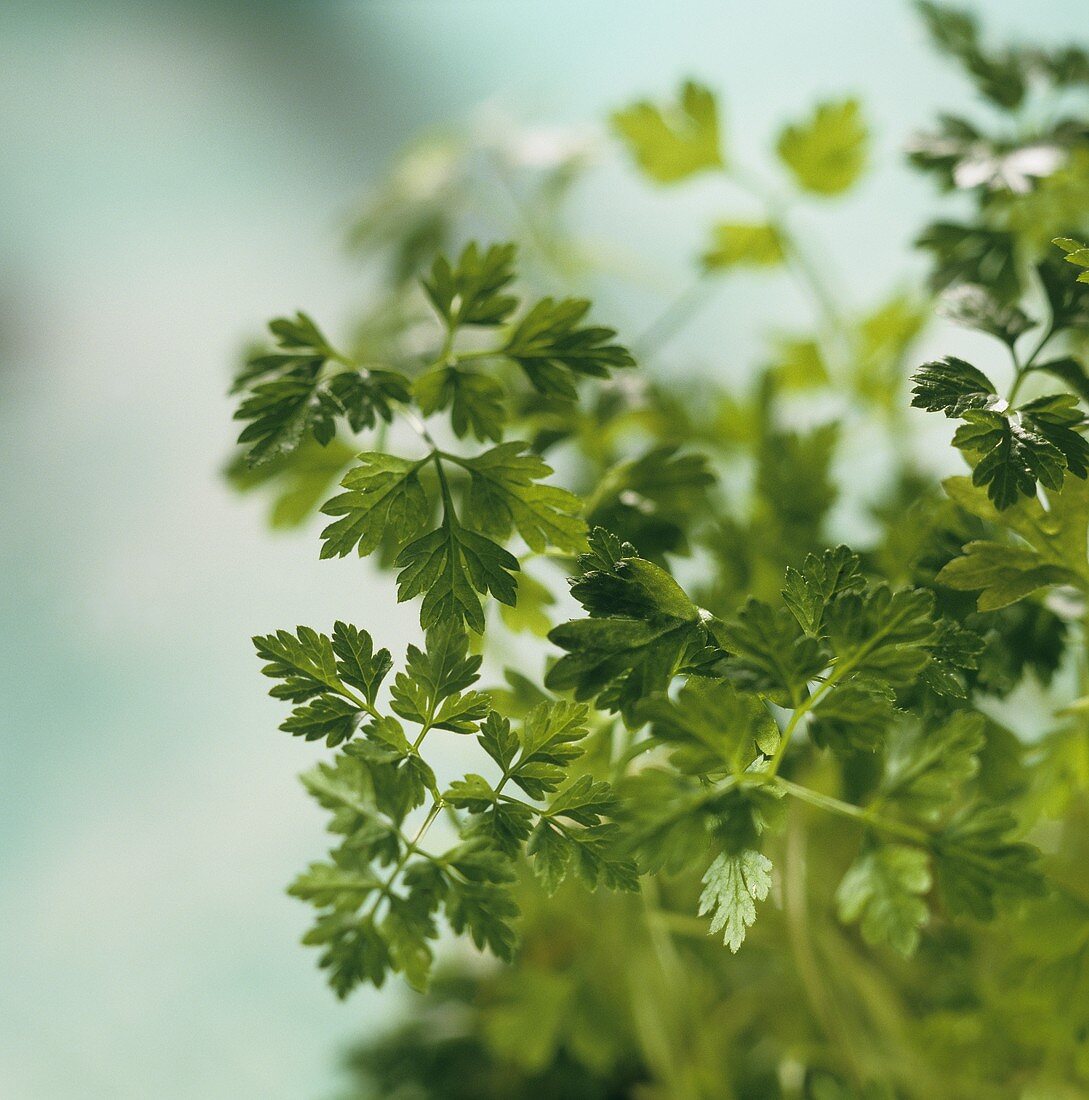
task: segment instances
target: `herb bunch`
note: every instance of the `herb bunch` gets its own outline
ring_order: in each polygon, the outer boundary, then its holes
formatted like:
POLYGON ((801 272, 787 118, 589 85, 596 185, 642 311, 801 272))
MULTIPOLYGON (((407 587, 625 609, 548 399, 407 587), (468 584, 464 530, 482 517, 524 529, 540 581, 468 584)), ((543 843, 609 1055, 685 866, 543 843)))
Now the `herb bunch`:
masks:
POLYGON ((394 973, 427 990, 442 928, 514 966, 483 971, 456 955, 407 1029, 360 1050, 357 1066, 378 1095, 758 1097, 1073 1096, 1089 1084, 1087 829, 1089 445, 1086 441, 1089 249, 1089 127, 1076 113, 1089 59, 1080 49, 992 48, 971 15, 920 3, 935 45, 959 63, 987 105, 986 123, 945 115, 936 133, 913 139, 910 160, 970 204, 970 218, 932 224, 921 236, 940 315, 994 339, 997 355, 975 363, 952 354, 918 366, 912 349, 933 308, 921 287, 861 310, 835 299, 797 211, 847 194, 864 175, 871 155, 867 120, 857 99, 825 101, 776 135, 774 179, 734 162, 715 93, 691 81, 670 101, 640 101, 612 115, 612 132, 641 175, 662 191, 714 178, 760 216, 726 217, 709 228, 695 283, 629 342, 591 318, 587 299, 558 296, 555 287, 590 281, 592 263, 563 226, 562 199, 591 162, 576 143, 543 172, 518 172, 493 148, 484 160, 531 233, 519 252, 513 244, 463 243, 462 212, 479 179, 448 147, 444 181, 427 192, 397 186, 423 154, 415 150, 354 233, 360 249, 385 262, 387 292, 341 348, 304 314, 270 323, 276 346, 253 354, 235 378, 243 429, 232 475, 239 487, 272 491, 274 523, 328 516, 320 556, 369 555, 396 575, 398 601, 419 603, 420 638, 397 663, 362 624, 278 631, 254 640, 274 697, 292 705, 282 730, 330 749, 303 782, 328 815, 336 846, 289 887, 317 911, 308 935, 339 996, 394 973), (772 334, 766 362, 746 390, 658 381, 654 368, 675 333, 737 274, 790 280, 809 306, 810 328, 772 334), (836 457, 869 423, 888 444, 890 476, 868 486, 840 477, 836 457), (956 421, 952 442, 969 472, 938 483, 917 445, 931 423, 909 405, 956 421), (440 738, 460 738, 474 770, 440 783, 431 750, 440 738), (481 688, 486 661, 515 652, 501 687, 481 688), (803 404, 831 410, 823 421, 798 428, 803 404), (838 506, 848 502, 865 523, 843 524, 838 506))

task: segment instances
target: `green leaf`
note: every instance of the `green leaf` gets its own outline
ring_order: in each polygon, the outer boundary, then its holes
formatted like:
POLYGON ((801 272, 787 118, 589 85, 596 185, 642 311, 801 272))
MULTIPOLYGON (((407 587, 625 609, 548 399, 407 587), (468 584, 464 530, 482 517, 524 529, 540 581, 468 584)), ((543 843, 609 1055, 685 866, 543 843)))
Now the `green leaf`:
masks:
POLYGON ((946 903, 952 913, 972 916, 980 920, 993 920, 999 901, 1035 896, 1043 891, 1043 882, 1036 865, 1039 853, 1032 845, 1010 839, 1017 825, 1014 817, 1002 808, 977 805, 960 810, 953 819, 933 840, 936 877, 946 903))
POLYGON ((335 420, 344 415, 354 432, 373 427, 379 417, 388 422, 392 417, 392 404, 408 401, 408 380, 395 372, 352 367, 343 362, 308 315, 299 313, 295 319, 276 319, 269 326, 283 352, 265 353, 252 357, 236 379, 234 390, 245 393, 234 419, 248 421, 237 442, 250 445, 245 460, 254 467, 294 452, 307 437, 328 445, 335 433, 335 420), (334 360, 336 365, 331 371, 327 365, 334 360))
POLYGON ((675 183, 701 171, 722 167, 717 110, 713 93, 703 86, 689 80, 682 87, 678 103, 659 105, 643 101, 613 114, 612 123, 615 130, 628 147, 640 168, 658 183, 675 183))
POLYGON ((674 700, 664 695, 653 696, 641 705, 638 712, 640 718, 650 723, 652 735, 672 747, 671 761, 677 769, 697 776, 727 769, 736 775, 744 772, 759 753, 770 757, 779 745, 780 731, 773 717, 757 696, 739 693, 730 683, 692 678, 688 681, 674 700))
POLYGON ((654 564, 630 555, 631 548, 597 529, 590 538, 590 553, 579 559, 586 572, 572 584, 572 593, 592 616, 560 625, 549 634, 550 640, 566 651, 546 676, 546 685, 555 690, 574 690, 577 700, 595 698, 632 719, 639 699, 666 688, 675 673, 688 662, 700 658, 709 641, 704 617, 670 575, 654 564))
MULTIPOLYGON (((1016 423, 1007 415, 992 410, 967 410, 963 415, 966 422, 954 435, 953 444, 976 458, 972 479, 974 484, 986 487, 990 498, 997 509, 1003 510, 1015 503, 1020 496, 1035 497, 1038 482, 1048 489, 1059 489, 1063 483, 1066 461, 1063 451, 1039 431, 1031 418, 1023 417, 1016 423)), ((1084 440, 1070 432, 1074 439, 1084 446, 1084 440)), ((1077 458, 1077 443, 1072 451, 1077 458)))
MULTIPOLYGON (((414 891, 406 898, 394 893, 389 894, 387 913, 381 923, 380 930, 386 941, 392 969, 403 974, 409 985, 419 993, 426 990, 430 973, 433 955, 428 941, 437 937, 437 930, 431 911, 437 900, 414 891)), ((410 870, 405 873, 407 882, 410 870)))
POLYGON ((861 397, 880 408, 892 409, 899 406, 906 357, 930 317, 930 308, 918 297, 901 293, 893 295, 859 321, 857 328, 858 347, 855 355, 854 386, 861 397))
POLYGON ((288 889, 289 894, 319 907, 329 907, 341 910, 354 911, 382 885, 367 867, 342 866, 338 863, 311 863, 307 871, 297 877, 288 889))
POLYGON ((1030 429, 1063 454, 1067 471, 1084 480, 1089 474, 1089 444, 1080 433, 1086 426, 1086 421, 1073 396, 1068 394, 1058 394, 1039 398, 1020 406, 1017 412, 1026 428, 1030 429))
POLYGON ((584 887, 592 891, 600 885, 615 891, 635 891, 638 887, 638 873, 634 862, 617 856, 614 852, 617 828, 610 823, 595 827, 580 829, 558 828, 553 818, 541 818, 527 844, 527 851, 534 859, 534 867, 547 891, 552 892, 568 874, 574 875, 584 887))
POLYGON ((427 631, 425 650, 412 645, 408 646, 405 670, 396 676, 391 690, 391 706, 395 713, 408 721, 430 728, 444 729, 459 734, 472 733, 488 713, 488 696, 469 689, 478 680, 482 657, 468 654, 468 637, 456 618, 448 618, 438 622, 427 631))
POLYGON ((429 459, 410 461, 375 451, 358 455, 359 465, 348 471, 340 484, 348 491, 332 498, 321 509, 326 515, 343 517, 326 526, 322 534, 321 558, 345 556, 355 548, 362 557, 374 553, 386 532, 392 532, 400 544, 406 541, 428 522, 431 512, 429 501, 419 479, 419 472, 429 459))
POLYGON ((1078 478, 1066 480, 1060 491, 1048 493, 1046 510, 1037 497, 1017 500, 1016 504, 996 515, 986 495, 967 478, 953 477, 942 482, 947 494, 960 508, 987 522, 1000 524, 1036 550, 1043 560, 1066 566, 1073 572, 1086 572, 1085 549, 1086 530, 1089 525, 1089 481, 1078 478))
POLYGON ((901 726, 891 740, 885 777, 880 788, 880 799, 890 802, 903 812, 922 821, 934 821, 949 807, 960 790, 979 771, 979 755, 985 744, 983 715, 963 709, 954 713, 939 724, 924 720, 901 726))
POLYGON ((849 189, 864 172, 868 149, 868 134, 862 118, 860 104, 854 99, 819 104, 811 117, 804 122, 787 126, 782 130, 777 143, 777 152, 803 189, 826 196, 838 195, 849 189))
POLYGON ((702 878, 704 888, 699 901, 699 916, 713 913, 709 934, 724 932, 724 941, 735 954, 746 938, 747 930, 756 920, 756 902, 765 900, 771 887, 771 861, 759 851, 746 849, 734 854, 721 853, 709 867, 702 878))
POLYGON ((1086 559, 1086 532, 1089 525, 1089 482, 1080 478, 1066 479, 1061 491, 1049 493, 1047 510, 1036 497, 1020 499, 996 515, 986 495, 966 478, 949 478, 943 483, 947 493, 958 506, 973 515, 992 523, 995 519, 1018 537, 1015 543, 1001 543, 994 540, 976 540, 964 546, 964 556, 952 560, 937 574, 939 583, 964 591, 982 589, 978 602, 979 610, 994 610, 1010 604, 1042 586, 1054 584, 1072 584, 1084 590, 1089 584, 1089 566, 1086 559))
POLYGON ((810 731, 815 743, 831 749, 839 755, 848 757, 854 752, 876 752, 884 746, 886 736, 895 719, 894 695, 891 689, 883 684, 860 677, 838 685, 822 697, 817 707, 810 731))
POLYGON ((468 932, 477 948, 486 948, 503 961, 511 961, 518 938, 512 922, 520 913, 509 886, 516 877, 510 862, 499 852, 477 844, 466 844, 445 854, 442 861, 457 872, 457 878, 450 876, 445 904, 447 917, 455 933, 468 932))
POLYGON ((1060 237, 1054 239, 1053 243, 1063 251, 1065 261, 1079 267, 1089 268, 1089 247, 1076 239, 1060 237))
POLYGON ((512 360, 520 367, 537 390, 552 397, 574 400, 577 395, 574 383, 579 375, 607 379, 611 370, 635 366, 635 361, 627 349, 614 342, 616 331, 607 327, 582 324, 590 308, 590 302, 584 299, 544 299, 539 300, 519 321, 498 353, 512 360))
POLYGON ((340 693, 343 689, 335 651, 331 639, 308 627, 298 626, 294 635, 284 630, 265 636, 256 636, 252 639, 259 659, 269 662, 261 669, 263 675, 281 681, 268 691, 272 697, 298 703, 331 691, 340 693))
POLYGON ((355 733, 363 712, 350 702, 338 695, 321 695, 308 703, 294 709, 290 717, 281 724, 279 728, 296 736, 302 736, 308 741, 325 740, 327 747, 334 747, 349 740, 355 733))
POLYGON ((912 407, 941 412, 952 418, 960 418, 967 410, 987 409, 998 401, 994 386, 986 376, 964 360, 954 357, 944 357, 921 366, 913 376, 912 407))
POLYGON ((1042 561, 1038 553, 1029 547, 984 540, 975 540, 964 545, 962 556, 951 561, 940 571, 936 579, 951 588, 964 591, 980 591, 977 606, 980 611, 993 611, 1013 604, 1041 588, 1062 584, 1077 584, 1079 577, 1063 567, 1042 561))
POLYGON ((383 985, 391 964, 386 940, 376 928, 371 918, 355 919, 349 915, 335 911, 319 918, 313 927, 303 938, 303 944, 325 947, 318 964, 329 972, 329 983, 338 997, 343 999, 360 984, 368 982, 379 988, 383 985))
POLYGON ((774 702, 782 706, 797 706, 807 693, 807 685, 828 664, 827 655, 816 640, 803 634, 792 614, 785 608, 776 610, 761 601, 750 598, 733 619, 711 626, 715 639, 730 656, 727 665, 730 675, 747 688, 765 693, 774 702))
MULTIPOLYGON (((330 762, 322 762, 299 778, 311 796, 331 815, 329 831, 349 838, 349 844, 368 858, 387 865, 398 858, 401 843, 396 826, 413 804, 418 804, 412 779, 398 772, 386 777, 396 780, 400 786, 396 790, 391 783, 380 791, 375 788, 373 765, 358 757, 341 753, 330 762), (378 813, 387 814, 394 823, 382 819, 378 813)), ((396 759, 392 753, 386 755, 387 760, 396 759)))
POLYGON ((642 557, 661 562, 665 553, 685 553, 688 548, 688 535, 708 509, 707 489, 716 481, 705 456, 695 453, 679 453, 676 445, 655 446, 638 457, 617 462, 603 474, 584 508, 589 525, 607 529, 633 545, 642 557))
POLYGON ((454 266, 443 255, 436 258, 428 276, 421 280, 425 293, 451 330, 463 325, 497 326, 507 320, 517 306, 517 298, 503 293, 514 278, 513 263, 517 247, 512 244, 492 245, 484 253, 474 241, 465 247, 454 266))
POLYGON ((463 833, 467 840, 482 839, 513 859, 532 832, 534 821, 534 809, 528 805, 514 800, 501 800, 497 791, 481 775, 469 774, 453 782, 443 796, 445 803, 455 808, 466 810, 472 817, 463 833))
POLYGON ((881 844, 865 850, 847 871, 836 892, 836 902, 840 919, 846 923, 859 921, 863 939, 870 945, 887 944, 904 957, 912 956, 918 947, 920 930, 927 922, 929 913, 923 897, 932 887, 927 852, 901 844, 881 844))
POLYGON ((489 594, 502 603, 514 605, 516 597, 514 575, 520 568, 516 558, 492 540, 462 526, 451 509, 446 508, 440 527, 406 544, 393 563, 400 571, 398 577, 398 602, 404 602, 423 593, 420 620, 425 630, 448 619, 465 623, 478 634, 484 632, 485 620, 479 596, 489 594))
POLYGON ((337 659, 336 663, 338 675, 342 682, 358 689, 369 704, 374 705, 382 682, 392 667, 392 659, 387 649, 374 650, 373 641, 369 633, 338 620, 334 625, 331 645, 337 659))
POLYGON ((815 340, 803 339, 781 338, 777 341, 774 359, 774 376, 779 386, 786 391, 805 391, 820 388, 829 384, 830 378, 827 363, 819 345, 815 340))
POLYGON ((603 819, 614 811, 617 799, 609 784, 583 774, 557 793, 534 829, 527 844, 527 854, 534 860, 534 868, 547 892, 552 893, 570 872, 575 874, 585 887, 594 890, 599 885, 616 890, 635 890, 638 884, 636 868, 633 862, 616 854, 617 826, 603 819))
POLYGON ((580 743, 587 734, 587 709, 584 705, 563 701, 549 701, 540 703, 533 707, 522 722, 519 732, 520 752, 516 763, 506 769, 510 779, 532 798, 540 798, 558 788, 565 778, 570 764, 584 753, 580 743))
POLYGON ((499 766, 504 772, 508 771, 520 746, 520 740, 512 729, 510 720, 492 711, 481 725, 478 737, 478 743, 499 766))
POLYGON ((364 767, 369 780, 368 796, 379 811, 397 823, 401 823, 411 810, 423 804, 429 794, 433 797, 438 793, 436 779, 431 767, 410 747, 401 725, 392 717, 383 717, 364 726, 365 738, 355 738, 344 748, 345 758, 364 767))
POLYGON ((784 245, 776 226, 766 223, 725 222, 716 224, 712 229, 712 243, 701 259, 704 269, 710 271, 718 271, 735 267, 766 267, 781 264, 785 258, 784 245))
POLYGON ((458 365, 448 365, 433 368, 414 381, 412 394, 425 417, 449 408, 451 412, 451 425, 456 436, 463 439, 470 431, 477 439, 498 441, 502 436, 503 426, 507 418, 503 388, 497 381, 481 372, 458 365))
POLYGON ((553 895, 567 876, 575 844, 568 837, 564 830, 553 825, 543 817, 532 830, 527 847, 527 854, 533 859, 533 868, 546 894, 553 895))
POLYGON ((934 596, 925 589, 907 589, 894 592, 886 585, 881 585, 864 594, 846 593, 828 608, 827 619, 829 640, 837 659, 837 670, 841 677, 847 674, 839 670, 849 668, 853 676, 864 673, 893 687, 908 686, 931 658, 929 646, 936 642, 938 633, 934 621, 934 596))
MULTIPOLYGON (((346 368, 329 375, 326 389, 320 396, 323 403, 345 416, 352 431, 357 433, 374 427, 379 419, 388 423, 393 419, 393 404, 406 404, 410 398, 409 382, 403 375, 392 371, 368 367, 346 368)), ((333 436, 316 422, 313 435, 324 446, 333 436)))
POLYGON ((586 526, 579 516, 581 501, 571 493, 557 486, 538 483, 552 474, 552 469, 536 454, 527 452, 527 443, 514 442, 499 445, 473 458, 456 460, 470 473, 470 483, 465 522, 484 535, 501 540, 508 538, 514 528, 533 551, 540 553, 550 546, 563 551, 579 551, 585 546, 586 526))
POLYGON ((785 585, 782 594, 785 603, 804 632, 811 636, 821 636, 825 613, 829 604, 840 595, 861 590, 865 583, 861 573, 859 558, 844 545, 822 551, 820 556, 808 554, 800 571, 788 566, 786 572, 785 585))

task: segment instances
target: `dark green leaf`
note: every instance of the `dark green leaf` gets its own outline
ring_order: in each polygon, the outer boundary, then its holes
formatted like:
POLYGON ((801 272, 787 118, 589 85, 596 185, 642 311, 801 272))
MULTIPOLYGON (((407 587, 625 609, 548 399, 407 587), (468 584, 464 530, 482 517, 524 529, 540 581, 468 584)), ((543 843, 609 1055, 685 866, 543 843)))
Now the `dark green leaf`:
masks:
POLYGON ((513 442, 499 445, 473 458, 457 460, 470 474, 470 487, 464 522, 482 534, 502 541, 515 529, 531 549, 539 553, 551 546, 564 551, 578 551, 584 547, 586 535, 586 525, 579 516, 581 501, 571 493, 557 486, 539 483, 553 473, 537 454, 527 453, 527 443, 513 442))
POLYGON ((970 364, 956 357, 946 357, 920 366, 913 377, 912 406, 933 411, 941 411, 951 418, 960 418, 967 410, 986 409, 997 402, 995 387, 985 375, 970 364))
POLYGON ((340 679, 345 683, 360 690, 367 702, 373 706, 382 682, 392 667, 392 661, 389 651, 385 649, 374 651, 373 640, 368 632, 337 620, 333 627, 332 647, 337 659, 337 669, 340 679))
POLYGON ((749 599, 733 619, 712 627, 716 641, 730 655, 727 665, 731 676, 747 687, 764 693, 781 706, 797 706, 807 693, 807 685, 828 664, 828 656, 816 640, 803 634, 794 616, 785 608, 777 610, 758 600, 749 599))
POLYGON ((298 626, 294 635, 284 630, 265 636, 255 636, 253 641, 258 657, 268 663, 262 669, 263 675, 281 681, 268 691, 273 697, 299 703, 329 691, 339 692, 343 687, 332 642, 328 637, 308 627, 298 626))
POLYGON ((295 319, 276 319, 269 326, 283 351, 252 357, 236 379, 234 390, 246 394, 234 418, 248 422, 237 442, 250 445, 246 458, 249 465, 261 465, 295 451, 308 435, 324 446, 335 436, 335 420, 344 415, 355 432, 374 426, 378 417, 388 422, 392 416, 392 404, 408 401, 408 381, 396 372, 351 367, 340 358, 308 315, 299 313, 295 319))
POLYGON ((479 595, 490 594, 503 603, 514 605, 516 597, 514 574, 520 569, 517 559, 494 541, 464 527, 448 509, 439 528, 409 542, 399 553, 394 563, 398 570, 398 602, 403 602, 423 594, 420 619, 425 630, 448 619, 466 624, 477 633, 484 632, 485 622, 479 595))
POLYGON ((555 397, 573 400, 576 396, 575 383, 577 376, 607 378, 611 370, 634 366, 635 361, 627 349, 613 342, 616 332, 611 328, 581 324, 590 308, 588 300, 544 298, 535 304, 514 328, 500 353, 518 364, 538 391, 555 397))
POLYGON ((957 791, 979 771, 979 753, 984 745, 984 721, 980 714, 966 710, 956 712, 939 725, 925 720, 901 727, 891 741, 885 777, 881 787, 881 798, 890 802, 902 811, 922 820, 933 821, 951 805, 957 791))
POLYGON ((280 729, 295 735, 304 737, 307 741, 324 740, 329 747, 334 747, 348 740, 354 735, 363 712, 350 702, 338 695, 321 695, 306 704, 295 708, 290 717, 281 724, 280 729))
POLYGON ((405 670, 396 676, 392 688, 392 708, 400 717, 423 726, 448 730, 460 734, 471 733, 488 712, 488 697, 480 692, 468 690, 477 681, 482 658, 478 655, 469 655, 467 634, 455 618, 447 618, 438 622, 427 631, 425 650, 409 645, 405 670))
POLYGON ((1011 110, 1019 106, 1027 92, 1026 75, 1019 57, 1013 50, 997 53, 984 51, 978 22, 970 12, 925 0, 917 0, 917 7, 923 17, 934 44, 943 52, 959 61, 982 95, 1001 108, 1011 110))
POLYGON ((704 617, 668 573, 652 563, 636 557, 614 558, 608 568, 601 568, 619 548, 618 540, 595 532, 591 537, 591 552, 580 560, 588 570, 572 584, 572 592, 592 617, 569 622, 554 629, 548 637, 567 653, 551 668, 545 683, 555 690, 574 690, 578 700, 600 696, 616 683, 612 704, 630 718, 640 698, 665 689, 678 669, 700 656, 709 642, 704 617))
POLYGON ((413 395, 424 416, 449 408, 451 425, 456 436, 462 439, 470 430, 478 440, 499 440, 507 417, 504 401, 504 388, 494 379, 478 371, 458 365, 434 367, 413 383, 413 395))
POLYGON ((322 533, 321 557, 345 556, 356 548, 362 557, 374 552, 387 532, 392 532, 400 543, 414 536, 430 518, 430 504, 419 479, 419 472, 428 459, 410 461, 375 451, 358 455, 359 465, 348 471, 341 483, 347 491, 331 499, 321 508, 326 515, 343 517, 328 525, 322 533))
POLYGON ((845 546, 841 545, 823 552, 820 556, 813 554, 807 556, 800 571, 788 566, 786 572, 785 586, 782 593, 784 601, 805 633, 812 636, 820 636, 827 606, 843 593, 860 591, 864 585, 859 558, 845 546))
POLYGON ((963 809, 934 839, 935 867, 938 883, 947 906, 955 914, 969 915, 981 920, 994 919, 998 901, 1032 896, 1043 892, 1042 880, 1036 866, 1039 853, 1033 846, 1012 839, 1016 824, 1014 818, 1005 810, 995 807, 974 806, 963 809))
POLYGON ((932 289, 939 291, 961 282, 988 286, 1000 299, 1011 300, 1018 296, 1020 288, 1014 237, 1008 231, 986 227, 940 222, 931 224, 916 241, 916 246, 932 253, 935 263, 930 279, 932 289))
POLYGON ((640 718, 651 723, 652 736, 672 746, 671 762, 680 770, 699 775, 725 769, 736 774, 742 773, 753 761, 759 753, 771 757, 779 743, 779 727, 758 696, 739 693, 730 683, 692 678, 688 681, 674 700, 664 695, 653 696, 641 705, 638 712, 640 718))
POLYGON ((503 323, 517 307, 517 299, 503 292, 514 278, 513 264, 516 248, 514 244, 492 245, 484 253, 474 242, 467 245, 453 267, 445 257, 439 256, 434 262, 428 277, 422 280, 423 288, 436 309, 451 329, 464 325, 496 326, 503 323))

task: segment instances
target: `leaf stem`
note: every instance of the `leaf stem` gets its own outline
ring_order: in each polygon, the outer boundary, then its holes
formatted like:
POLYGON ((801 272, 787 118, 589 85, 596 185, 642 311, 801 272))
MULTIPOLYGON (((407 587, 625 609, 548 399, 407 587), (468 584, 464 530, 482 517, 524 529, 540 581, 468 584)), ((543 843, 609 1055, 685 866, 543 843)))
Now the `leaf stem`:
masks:
POLYGON ((382 900, 391 896, 392 886, 412 855, 416 853, 426 855, 418 847, 421 840, 444 807, 444 800, 440 797, 433 801, 428 813, 414 837, 406 844, 405 849, 368 909, 363 915, 364 919, 373 918, 382 900))
POLYGON ((1056 333, 1053 322, 1049 322, 1037 343, 1027 358, 1021 362, 1013 346, 1009 346, 1010 353, 1015 369, 1015 377, 1007 401, 1012 405, 1020 389, 1022 382, 1033 367, 1036 360, 1047 344, 1056 333))
POLYGON ((633 341, 633 351, 638 358, 648 358, 659 351, 674 336, 688 324, 706 303, 716 286, 705 273, 701 273, 691 284, 668 304, 633 341))
POLYGON ((376 709, 361 696, 338 680, 339 686, 335 690, 360 710, 366 713, 371 717, 377 720, 382 717, 376 709))
POLYGON ((912 843, 927 846, 931 843, 931 835, 922 829, 878 815, 869 810, 816 791, 781 777, 775 777, 775 785, 788 794, 811 805, 852 820, 912 843))
POLYGON ((816 690, 797 707, 782 733, 779 746, 771 759, 769 769, 765 774, 772 776, 776 775, 790 740, 802 718, 813 709, 832 687, 862 663, 887 636, 900 625, 906 615, 902 613, 883 624, 866 642, 846 658, 833 660, 831 671, 816 690))
POLYGON ((767 775, 776 776, 788 746, 802 718, 811 711, 838 680, 854 666, 845 664, 834 668, 821 685, 796 707, 781 735, 779 744, 770 761, 767 775))
POLYGON ((821 273, 790 223, 789 204, 775 193, 760 177, 746 169, 736 167, 726 171, 727 177, 737 186, 752 196, 763 206, 765 215, 784 244, 788 265, 799 288, 811 296, 823 321, 826 333, 836 341, 846 343, 850 335, 850 328, 829 289, 827 277, 821 273))

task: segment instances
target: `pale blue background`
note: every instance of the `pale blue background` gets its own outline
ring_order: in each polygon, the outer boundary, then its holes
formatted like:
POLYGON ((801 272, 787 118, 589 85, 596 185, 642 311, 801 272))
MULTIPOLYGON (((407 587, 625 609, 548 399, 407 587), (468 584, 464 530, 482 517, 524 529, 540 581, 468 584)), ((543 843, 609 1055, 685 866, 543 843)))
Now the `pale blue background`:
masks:
MULTIPOLYGON (((337 327, 362 303, 367 282, 339 249, 342 216, 398 147, 425 125, 453 124, 487 98, 534 122, 594 120, 635 94, 663 94, 683 75, 697 75, 725 93, 730 144, 754 156, 777 124, 821 94, 861 91, 876 131, 877 170, 847 212, 823 219, 845 287, 864 304, 909 261, 906 247, 933 197, 895 158, 907 133, 968 93, 959 79, 926 50, 918 24, 899 0, 709 0, 698 2, 454 0, 296 4, 14 3, 0 4, 0 1080, 0 1096, 16 1100, 324 1097, 335 1089, 337 1051, 390 1016, 396 1000, 361 995, 340 1006, 315 974, 313 955, 294 945, 307 914, 281 892, 286 879, 322 846, 320 823, 293 778, 315 753, 275 731, 280 707, 264 697, 246 638, 256 630, 343 616, 368 626, 397 652, 412 634, 413 612, 397 608, 360 562, 318 563, 313 537, 268 535, 259 503, 232 498, 217 475, 232 434, 223 380, 240 344, 267 315, 303 306, 337 327)), ((719 197, 700 187, 665 199, 608 168, 582 199, 584 221, 679 275, 719 197)), ((720 299, 689 345, 700 367, 737 373, 748 360, 731 332, 763 292, 744 286, 720 299)), ((1085 0, 998 1, 984 5, 995 29, 1089 38, 1085 0)), ((683 340, 673 352, 674 369, 686 369, 683 340)), ((646 293, 664 301, 668 279, 646 293)))

